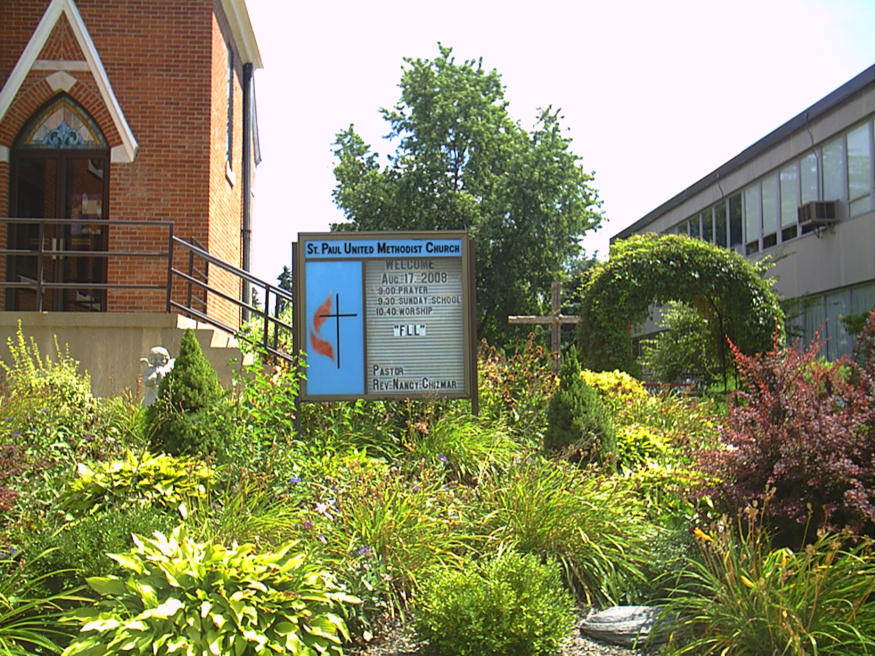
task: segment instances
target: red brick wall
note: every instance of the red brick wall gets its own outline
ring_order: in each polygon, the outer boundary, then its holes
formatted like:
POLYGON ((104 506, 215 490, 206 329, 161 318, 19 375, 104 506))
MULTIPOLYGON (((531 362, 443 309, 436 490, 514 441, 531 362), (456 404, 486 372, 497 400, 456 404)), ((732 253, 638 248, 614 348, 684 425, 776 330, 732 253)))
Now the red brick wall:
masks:
MULTIPOLYGON (((236 53, 234 155, 235 184, 230 184, 225 175, 226 75, 226 43, 232 39, 218 0, 76 0, 77 6, 98 53, 119 104, 140 147, 133 163, 112 163, 109 174, 109 219, 118 220, 174 221, 176 236, 199 239, 213 254, 239 267, 240 263, 241 193, 243 183, 240 170, 242 94, 240 84, 242 68, 236 53)), ((0 84, 5 83, 50 1, 46 0, 17 0, 0 3, 0 84)), ((0 145, 10 147, 20 129, 37 109, 55 94, 44 80, 53 71, 31 71, 0 125, 0 145)), ((78 80, 68 94, 90 112, 111 147, 123 143, 90 72, 67 71, 78 80)), ((112 260, 108 269, 109 282, 166 283, 166 262, 156 259, 112 260)), ((133 226, 129 229, 114 227, 110 230, 110 251, 167 250, 167 230, 133 226)), ((164 311, 166 296, 158 292, 112 290, 108 296, 108 311, 164 311)), ((70 27, 62 16, 39 58, 83 60, 70 27)), ((233 303, 211 300, 211 312, 227 323, 237 325, 239 313, 233 303)), ((8 215, 9 167, 0 162, 0 213, 8 215)), ((211 268, 211 284, 224 284, 223 292, 238 297, 237 282, 211 268)), ((187 269, 187 257, 177 259, 176 268, 187 269)), ((180 287, 173 292, 181 300, 186 291, 180 287)))

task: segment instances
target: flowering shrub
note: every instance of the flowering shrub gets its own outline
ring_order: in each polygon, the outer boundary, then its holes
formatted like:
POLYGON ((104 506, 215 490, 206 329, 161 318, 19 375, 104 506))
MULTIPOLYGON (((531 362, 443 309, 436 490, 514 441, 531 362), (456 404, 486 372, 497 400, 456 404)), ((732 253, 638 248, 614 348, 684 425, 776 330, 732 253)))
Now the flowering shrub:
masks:
POLYGON ((538 442, 545 429, 544 409, 551 394, 555 391, 557 382, 552 372, 549 353, 541 346, 535 344, 534 337, 531 333, 525 342, 517 343, 513 356, 507 356, 495 348, 488 346, 484 340, 480 347, 478 376, 481 413, 484 417, 505 422, 515 436, 538 442))
POLYGON ((875 382, 871 372, 850 363, 826 363, 816 359, 820 344, 814 342, 805 351, 794 346, 784 349, 776 347, 763 355, 745 356, 732 346, 736 362, 745 387, 737 393, 722 435, 730 449, 720 452, 707 452, 702 459, 704 466, 726 482, 717 490, 730 505, 740 509, 772 487, 775 492, 767 510, 770 516, 803 525, 810 517, 816 524, 833 528, 846 527, 856 532, 872 532, 875 528, 875 382))

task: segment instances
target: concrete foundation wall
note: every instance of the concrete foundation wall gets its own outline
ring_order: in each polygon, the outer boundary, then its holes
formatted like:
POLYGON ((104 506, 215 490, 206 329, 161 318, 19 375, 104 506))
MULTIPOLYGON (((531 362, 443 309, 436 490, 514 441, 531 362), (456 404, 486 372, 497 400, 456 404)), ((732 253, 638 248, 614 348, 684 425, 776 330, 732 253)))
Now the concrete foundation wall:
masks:
POLYGON ((0 312, 0 359, 11 365, 11 354, 7 346, 7 339, 15 336, 20 320, 23 336, 34 339, 43 358, 47 355, 54 360, 57 354, 54 339, 55 335, 62 351, 68 345, 70 356, 80 362, 80 372, 90 374, 93 395, 103 397, 117 395, 127 390, 141 398, 140 374, 144 371, 139 359, 148 356, 151 347, 164 346, 174 359, 178 354, 183 328, 193 327, 205 355, 218 374, 225 389, 230 388, 234 369, 240 369, 241 354, 234 340, 228 336, 205 327, 198 327, 191 321, 181 316, 162 313, 90 313, 0 312), (233 366, 229 362, 232 358, 236 360, 233 366))

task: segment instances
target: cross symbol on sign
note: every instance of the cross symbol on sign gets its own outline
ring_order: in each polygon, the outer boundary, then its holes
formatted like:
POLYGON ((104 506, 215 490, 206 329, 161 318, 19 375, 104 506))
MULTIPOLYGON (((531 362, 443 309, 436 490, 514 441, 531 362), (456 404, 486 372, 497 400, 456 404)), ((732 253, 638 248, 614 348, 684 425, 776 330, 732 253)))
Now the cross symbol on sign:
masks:
POLYGON ((316 315, 323 318, 334 318, 336 326, 337 368, 340 369, 340 319, 342 318, 359 316, 357 313, 340 313, 339 297, 339 293, 335 293, 335 303, 336 311, 333 313, 321 313, 316 315))

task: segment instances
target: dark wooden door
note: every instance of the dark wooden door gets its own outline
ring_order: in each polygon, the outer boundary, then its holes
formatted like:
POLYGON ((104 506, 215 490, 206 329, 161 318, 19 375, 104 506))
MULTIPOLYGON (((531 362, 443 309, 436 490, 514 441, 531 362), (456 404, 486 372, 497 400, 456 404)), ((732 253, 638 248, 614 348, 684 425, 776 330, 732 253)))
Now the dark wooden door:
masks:
POLYGON ((9 229, 10 248, 36 250, 42 245, 43 256, 27 255, 11 256, 8 266, 9 280, 21 282, 37 281, 41 277, 44 282, 83 283, 83 287, 43 290, 41 306, 35 290, 25 289, 11 290, 7 295, 7 309, 20 310, 73 311, 106 311, 106 290, 88 288, 87 283, 106 283, 106 259, 81 254, 82 252, 105 251, 107 246, 106 227, 87 221, 105 218, 107 191, 107 162, 104 154, 78 151, 22 152, 14 157, 10 216, 14 218, 58 218, 71 220, 63 225, 11 223, 9 229))

